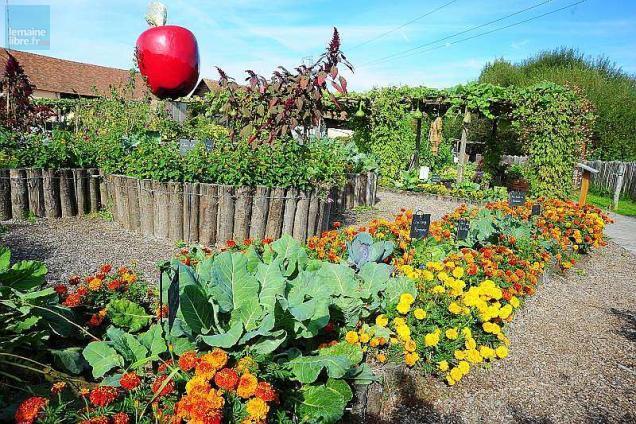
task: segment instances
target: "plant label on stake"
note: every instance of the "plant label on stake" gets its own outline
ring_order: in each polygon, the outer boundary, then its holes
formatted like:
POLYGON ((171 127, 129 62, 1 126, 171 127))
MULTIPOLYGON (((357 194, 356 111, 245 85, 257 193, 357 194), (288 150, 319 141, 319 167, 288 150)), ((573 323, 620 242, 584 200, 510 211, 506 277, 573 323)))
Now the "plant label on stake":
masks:
POLYGON ((537 216, 541 214, 541 205, 538 203, 534 204, 533 203, 531 210, 531 216, 537 216))
POLYGON ((513 207, 516 206, 523 206, 525 203, 526 196, 526 192, 518 191, 511 191, 509 194, 508 202, 509 206, 513 207))
POLYGON ((412 239, 419 238, 423 238, 428 237, 431 219, 431 214, 425 214, 418 210, 413 216, 410 232, 410 236, 412 239))
POLYGON ((470 227, 470 222, 466 219, 463 218, 458 220, 457 226, 457 230, 456 239, 459 240, 465 240, 468 236, 469 231, 470 227))
POLYGON ((176 317, 179 306, 179 295, 180 289, 179 274, 178 269, 174 275, 169 286, 168 291, 168 328, 170 333, 176 317))

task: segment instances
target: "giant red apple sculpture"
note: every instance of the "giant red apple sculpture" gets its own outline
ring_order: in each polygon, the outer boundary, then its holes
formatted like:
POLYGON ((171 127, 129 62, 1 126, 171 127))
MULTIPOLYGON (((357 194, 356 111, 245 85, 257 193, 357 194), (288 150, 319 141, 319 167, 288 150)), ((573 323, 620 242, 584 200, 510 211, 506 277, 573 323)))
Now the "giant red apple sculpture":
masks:
POLYGON ((199 60, 198 45, 195 37, 192 32, 183 27, 171 25, 165 25, 167 15, 165 6, 160 3, 154 2, 150 4, 148 14, 146 18, 151 27, 140 35, 136 43, 137 61, 141 73, 146 79, 152 93, 161 99, 168 98, 173 99, 187 95, 194 89, 199 77, 199 60))

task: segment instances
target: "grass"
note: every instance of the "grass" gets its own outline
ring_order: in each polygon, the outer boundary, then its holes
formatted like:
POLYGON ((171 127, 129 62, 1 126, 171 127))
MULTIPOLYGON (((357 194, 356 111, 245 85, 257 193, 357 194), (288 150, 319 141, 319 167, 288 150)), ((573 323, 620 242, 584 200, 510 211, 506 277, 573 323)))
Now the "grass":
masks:
MULTIPOLYGON (((612 204, 612 199, 609 195, 605 195, 600 193, 589 192, 587 198, 587 202, 603 209, 608 210, 612 204)), ((614 212, 621 215, 630 216, 636 216, 636 201, 632 200, 628 198, 621 198, 619 201, 618 209, 614 212)), ((575 198, 578 199, 578 194, 575 198)))

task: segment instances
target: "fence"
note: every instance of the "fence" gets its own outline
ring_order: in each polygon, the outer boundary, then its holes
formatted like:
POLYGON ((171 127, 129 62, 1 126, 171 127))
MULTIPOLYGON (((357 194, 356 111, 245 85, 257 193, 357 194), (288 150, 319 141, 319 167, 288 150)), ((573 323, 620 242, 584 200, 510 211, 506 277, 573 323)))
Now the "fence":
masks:
POLYGON ((619 169, 622 164, 625 166, 621 194, 636 200, 636 162, 602 161, 587 161, 586 164, 595 169, 599 170, 599 173, 592 175, 591 184, 591 188, 612 193, 614 192, 618 175, 619 169))
POLYGON ((237 240, 270 238, 275 239, 284 234, 289 234, 302 241, 327 229, 332 208, 339 209, 376 203, 377 175, 373 173, 349 174, 344 188, 331 190, 329 196, 320 197, 317 191, 304 191, 292 188, 242 187, 201 183, 159 182, 118 175, 101 176, 97 169, 65 169, 59 170, 13 169, 0 171, 0 220, 21 219, 31 214, 37 217, 67 217, 95 212, 110 206, 114 219, 126 229, 150 236, 175 241, 182 240, 210 245, 233 239, 237 240))

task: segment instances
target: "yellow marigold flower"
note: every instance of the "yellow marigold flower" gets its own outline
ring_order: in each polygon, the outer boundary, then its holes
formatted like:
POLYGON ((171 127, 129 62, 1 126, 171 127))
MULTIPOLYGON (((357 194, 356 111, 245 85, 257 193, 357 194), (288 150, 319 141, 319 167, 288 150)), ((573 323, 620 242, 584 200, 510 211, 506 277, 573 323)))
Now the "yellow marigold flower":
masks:
POLYGON ((249 415, 254 419, 259 421, 263 421, 267 418, 267 414, 269 410, 269 407, 265 401, 257 397, 256 397, 249 400, 246 405, 246 410, 249 415))
POLYGON ((399 303, 403 303, 406 304, 411 305, 414 301, 415 300, 412 294, 408 293, 403 293, 400 297, 399 303))
POLYGON ((345 340, 350 344, 354 344, 358 342, 359 341, 359 337, 357 332, 353 331, 348 331, 345 336, 345 340))
POLYGON ((415 318, 419 320, 423 320, 426 316, 426 311, 420 308, 418 308, 414 310, 414 314, 415 318))
POLYGON ((399 343, 398 338, 394 337, 391 337, 390 340, 390 344, 392 344, 393 345, 399 343))
POLYGON ((462 378, 464 374, 459 367, 454 367, 450 370, 449 374, 452 379, 457 382, 458 381, 462 378))
POLYGON ((480 355, 485 359, 490 359, 494 357, 495 355, 495 350, 487 346, 483 345, 479 348, 480 355))
POLYGON ((438 329, 434 332, 426 334, 424 338, 425 346, 428 347, 432 347, 436 346, 439 342, 440 338, 440 333, 438 329))
POLYGON ((252 397, 254 394, 258 384, 258 379, 252 374, 247 372, 240 377, 239 382, 237 389, 237 395, 245 399, 252 397))
POLYGON ((441 294, 445 293, 445 289, 444 287, 440 285, 435 285, 431 290, 432 293, 435 294, 441 294))
POLYGON ((385 328, 388 324, 388 318, 383 314, 377 316, 375 322, 377 326, 385 328))
POLYGON ((462 330, 462 334, 467 338, 471 338, 472 336, 472 332, 470 328, 468 327, 464 327, 462 330))
POLYGON ((455 267, 452 272, 452 275, 457 279, 459 279, 463 277, 464 273, 464 269, 460 267, 455 267))
POLYGON ((212 366, 215 370, 219 370, 225 366, 228 360, 228 356, 226 352, 219 348, 215 348, 214 350, 201 356, 201 361, 206 362, 212 366))
POLYGON ((449 276, 446 272, 442 271, 443 272, 438 273, 437 277, 440 281, 445 282, 449 277, 449 276))
POLYGON ((511 345, 509 340, 503 333, 499 333, 498 335, 497 333, 497 338, 507 346, 511 345))
POLYGON ((415 341, 411 339, 409 340, 407 340, 404 344, 404 349, 408 352, 414 352, 416 349, 417 345, 415 341))
POLYGON ((406 325, 406 322, 404 318, 402 317, 396 317, 395 319, 394 317, 393 323, 395 327, 400 327, 398 326, 406 325))
POLYGON ((504 319, 508 318, 511 314, 513 310, 513 309, 512 305, 509 304, 499 309, 499 318, 504 319))
POLYGON ((378 353, 376 356, 376 360, 381 363, 387 362, 386 361, 387 359, 385 354, 383 353, 378 353))
POLYGON ((370 337, 368 333, 362 333, 359 337, 359 341, 362 343, 368 343, 370 339, 370 337))
POLYGON ((466 355, 464 351, 460 350, 456 350, 455 349, 454 354, 455 359, 460 360, 461 360, 465 359, 465 355, 466 355))
POLYGON ((474 364, 482 362, 483 359, 481 355, 478 350, 474 349, 469 349, 466 355, 466 359, 470 362, 474 364))
POLYGON ((93 278, 88 282, 88 286, 89 290, 94 291, 99 291, 102 285, 102 280, 98 278, 93 278))
POLYGON ((469 362, 465 361, 460 361, 457 366, 462 373, 464 375, 468 374, 468 373, 470 370, 470 366, 469 362))
POLYGON ((450 328, 445 331, 445 333, 446 337, 451 340, 454 340, 458 338, 458 332, 456 328, 450 328))
POLYGON ((408 313, 410 310, 410 305, 411 304, 399 302, 396 308, 399 313, 404 315, 408 313))
POLYGON ((446 381, 449 386, 451 386, 455 385, 456 381, 452 378, 450 374, 449 373, 446 377, 446 381))
POLYGON ((434 275, 431 271, 427 270, 423 270, 421 273, 422 278, 426 281, 433 281, 434 279, 434 275))
POLYGON ((499 345, 495 350, 497 357, 501 358, 502 359, 508 356, 508 348, 504 345, 499 345))
POLYGON ((449 305, 448 310, 453 314, 461 314, 462 312, 462 307, 458 304, 455 302, 453 302, 449 305))
POLYGON ((510 302, 510 306, 511 304, 515 309, 520 307, 520 303, 519 299, 515 296, 512 296, 509 302, 510 302))
POLYGON ((472 337, 465 339, 465 345, 466 349, 470 350, 476 348, 476 342, 472 337))
POLYGON ((449 365, 447 361, 445 360, 438 362, 438 369, 443 372, 447 371, 449 369, 449 365))
POLYGON ((396 331, 398 335, 402 340, 406 340, 410 339, 411 332, 409 327, 405 325, 402 325, 398 327, 397 326, 396 331))
POLYGON ((445 263, 445 267, 448 269, 452 269, 451 270, 455 268, 455 266, 456 266, 454 262, 450 261, 449 261, 445 263))
POLYGON ((195 375, 194 377, 187 382, 185 387, 187 394, 196 393, 206 393, 210 390, 210 386, 208 382, 208 379, 204 376, 199 375, 195 375))
POLYGON ((409 352, 405 354, 405 360, 404 358, 405 363, 409 366, 413 366, 419 359, 420 358, 417 352, 409 352))

